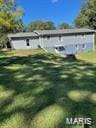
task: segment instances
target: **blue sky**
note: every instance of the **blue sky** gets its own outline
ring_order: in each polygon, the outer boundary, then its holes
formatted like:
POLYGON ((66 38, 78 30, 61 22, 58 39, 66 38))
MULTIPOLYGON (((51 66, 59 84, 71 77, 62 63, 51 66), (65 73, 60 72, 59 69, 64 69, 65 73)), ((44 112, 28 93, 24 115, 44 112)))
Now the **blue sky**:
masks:
POLYGON ((23 7, 25 15, 23 16, 23 20, 26 25, 32 21, 37 20, 52 20, 56 25, 62 23, 62 22, 66 22, 70 24, 73 24, 73 22, 75 18, 80 10, 81 3, 85 0, 17 0, 17 3, 18 5, 23 7))

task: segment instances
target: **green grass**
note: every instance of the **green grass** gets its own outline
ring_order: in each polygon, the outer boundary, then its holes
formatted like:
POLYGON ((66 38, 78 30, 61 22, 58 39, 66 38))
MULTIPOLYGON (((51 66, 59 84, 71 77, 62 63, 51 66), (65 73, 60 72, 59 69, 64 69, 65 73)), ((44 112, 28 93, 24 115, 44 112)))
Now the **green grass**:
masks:
POLYGON ((20 51, 0 52, 0 109, 0 128, 84 128, 81 126, 70 126, 66 125, 65 121, 66 117, 92 117, 93 121, 96 128, 96 52, 92 52, 88 53, 80 54, 77 55, 77 60, 71 61, 73 60, 67 60, 63 58, 56 55, 50 53, 46 53, 41 50, 29 50, 27 51, 24 50, 20 51))

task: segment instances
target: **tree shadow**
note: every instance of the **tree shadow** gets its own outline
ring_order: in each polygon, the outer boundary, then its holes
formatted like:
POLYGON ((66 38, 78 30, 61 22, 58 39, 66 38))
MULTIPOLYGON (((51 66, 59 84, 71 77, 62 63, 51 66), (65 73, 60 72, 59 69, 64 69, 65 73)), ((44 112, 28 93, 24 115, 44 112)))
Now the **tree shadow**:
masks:
MULTIPOLYGON (((1 92, 0 101, 0 124, 2 124, 3 123, 13 115, 17 113, 23 113, 26 125, 29 128, 34 124, 35 117, 38 124, 38 121, 39 113, 41 114, 40 117, 44 111, 48 111, 49 110, 45 108, 50 108, 50 106, 59 105, 57 106, 63 107, 61 108, 67 111, 63 113, 64 117, 64 118, 57 123, 52 126, 52 128, 73 128, 73 126, 67 126, 65 122, 66 117, 91 117, 96 127, 96 73, 96 64, 92 65, 94 64, 87 63, 81 60, 68 60, 49 53, 44 54, 44 53, 40 54, 32 55, 25 57, 16 56, 14 57, 10 57, 6 60, 6 64, 1 66, 0 69, 0 94, 1 92)), ((35 125, 31 127, 33 128, 37 128, 35 123, 35 125)), ((49 111, 48 115, 51 112, 49 111)), ((46 127, 41 127, 44 128, 46 127)))

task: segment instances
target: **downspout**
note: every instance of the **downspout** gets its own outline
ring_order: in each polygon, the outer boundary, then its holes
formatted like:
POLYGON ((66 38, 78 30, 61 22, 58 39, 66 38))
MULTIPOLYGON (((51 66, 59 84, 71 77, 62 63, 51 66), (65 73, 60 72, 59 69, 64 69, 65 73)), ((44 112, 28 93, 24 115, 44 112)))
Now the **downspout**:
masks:
POLYGON ((93 51, 95 51, 96 45, 96 30, 93 35, 93 51))

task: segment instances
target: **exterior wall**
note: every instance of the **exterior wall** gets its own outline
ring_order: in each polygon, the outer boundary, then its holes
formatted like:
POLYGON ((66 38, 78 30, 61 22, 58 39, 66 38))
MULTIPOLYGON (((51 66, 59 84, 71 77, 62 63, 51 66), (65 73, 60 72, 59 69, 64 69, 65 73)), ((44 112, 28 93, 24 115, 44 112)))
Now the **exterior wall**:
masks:
MULTIPOLYGON (((65 50, 61 52, 63 53, 66 54, 73 54, 79 52, 85 52, 89 51, 93 49, 93 43, 87 43, 85 47, 86 48, 83 48, 83 44, 78 44, 78 46, 77 48, 75 44, 71 45, 73 44, 69 45, 61 45, 64 46, 65 50)), ((47 51, 51 51, 49 52, 55 51, 55 47, 44 47, 47 51)))
POLYGON ((78 44, 91 43, 93 42, 93 34, 89 35, 85 35, 85 37, 81 36, 83 35, 78 35, 64 36, 61 37, 61 42, 59 39, 59 35, 55 37, 50 37, 50 38, 48 41, 47 38, 43 38, 42 36, 42 42, 43 40, 42 44, 45 48, 46 45, 46 47, 50 47, 58 45, 67 45, 72 44, 70 45, 74 44, 78 44))
POLYGON ((74 35, 63 35, 49 36, 51 37, 47 39, 46 35, 45 37, 36 37, 16 38, 16 37, 11 39, 12 48, 15 49, 34 49, 38 48, 38 44, 39 45, 43 48, 48 51, 55 51, 55 47, 58 46, 64 46, 65 50, 63 51, 59 51, 63 54, 74 54, 78 52, 90 51, 91 50, 94 48, 94 34, 85 34, 87 35, 80 34, 82 35, 78 34, 78 35, 76 34, 74 35), (27 39, 29 39, 29 42, 30 46, 27 46, 26 38, 27 39), (85 43, 85 48, 83 48, 83 46, 85 43), (61 36, 61 40, 60 38, 61 36), (77 48, 76 46, 77 44, 77 48))
POLYGON ((64 46, 65 50, 61 52, 64 54, 73 54, 79 52, 89 51, 93 49, 94 45, 94 34, 88 34, 86 35, 75 35, 65 36, 61 36, 61 40, 59 40, 59 35, 55 37, 54 35, 54 37, 50 37, 50 39, 44 38, 42 38, 42 44, 45 49, 49 51, 53 51, 53 48, 55 51, 55 46, 64 46), (84 44, 85 46, 85 47, 83 46, 84 44))
POLYGON ((76 45, 68 45, 70 46, 66 45, 65 47, 65 50, 60 52, 60 53, 65 54, 74 54, 78 52, 85 52, 89 51, 93 49, 93 44, 91 43, 87 43, 84 49, 82 44, 78 44, 78 48, 76 48, 76 45))
POLYGON ((39 39, 37 38, 14 38, 11 40, 12 48, 17 50, 22 49, 34 49, 38 48, 39 43, 39 39), (29 42, 30 46, 27 46, 26 39, 29 39, 29 42))
POLYGON ((38 48, 39 44, 40 44, 39 39, 32 39, 28 42, 30 43, 30 47, 31 49, 35 49, 38 48))
POLYGON ((11 41, 12 47, 12 48, 17 50, 20 49, 26 49, 25 41, 23 40, 13 40, 11 41))

